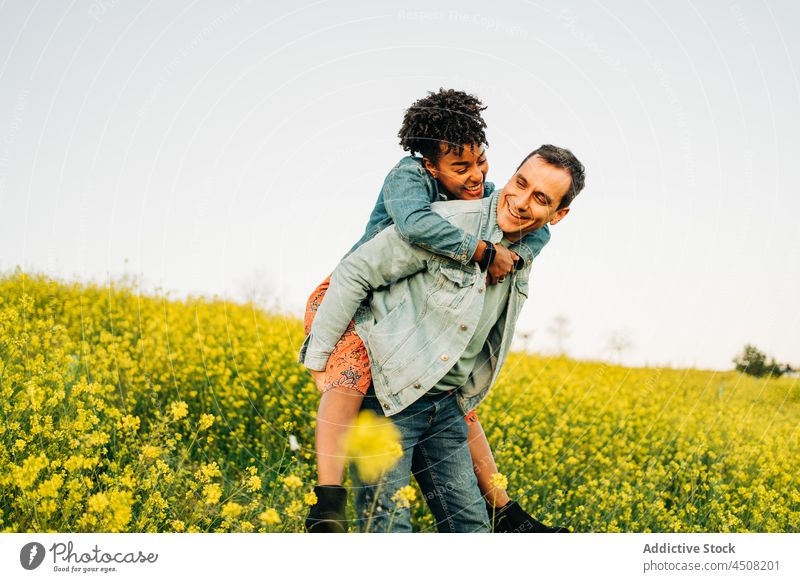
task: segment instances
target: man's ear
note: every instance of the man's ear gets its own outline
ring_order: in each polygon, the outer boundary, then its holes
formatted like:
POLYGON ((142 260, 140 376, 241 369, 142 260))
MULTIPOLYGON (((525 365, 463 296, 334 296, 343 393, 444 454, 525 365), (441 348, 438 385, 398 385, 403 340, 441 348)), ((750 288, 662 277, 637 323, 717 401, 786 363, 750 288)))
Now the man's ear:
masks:
POLYGON ((554 225, 561 221, 568 213, 571 208, 567 207, 557 211, 552 218, 549 223, 550 225, 554 225))

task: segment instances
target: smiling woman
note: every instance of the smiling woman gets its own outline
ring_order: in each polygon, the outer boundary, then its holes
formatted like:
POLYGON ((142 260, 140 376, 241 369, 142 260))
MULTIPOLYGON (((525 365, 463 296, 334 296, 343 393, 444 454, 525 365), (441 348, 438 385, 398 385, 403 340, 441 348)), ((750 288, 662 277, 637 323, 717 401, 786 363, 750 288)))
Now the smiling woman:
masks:
POLYGON ((425 167, 432 177, 440 182, 449 195, 461 199, 481 199, 484 195, 484 183, 488 169, 488 161, 483 147, 479 144, 464 144, 457 148, 453 148, 444 144, 439 144, 439 154, 434 162, 427 158, 423 158, 425 167))

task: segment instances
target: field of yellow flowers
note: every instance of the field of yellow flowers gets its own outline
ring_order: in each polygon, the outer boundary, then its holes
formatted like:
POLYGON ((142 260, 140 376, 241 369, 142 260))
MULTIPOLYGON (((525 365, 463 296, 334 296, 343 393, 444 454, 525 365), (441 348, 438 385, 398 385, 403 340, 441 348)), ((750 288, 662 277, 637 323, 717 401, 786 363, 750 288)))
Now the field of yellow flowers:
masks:
MULTIPOLYGON (((300 532, 308 504, 314 504, 313 430, 318 395, 310 378, 295 361, 303 330, 298 319, 263 312, 253 306, 210 299, 173 300, 166 296, 143 295, 125 281, 103 286, 61 282, 17 272, 0 278, 0 530, 8 532, 89 531, 130 532, 300 532)), ((637 369, 513 354, 492 394, 478 411, 512 496, 544 522, 569 526, 574 531, 710 531, 800 531, 800 386, 797 379, 758 380, 737 374, 666 369, 637 369)), ((396 501, 414 507, 414 528, 431 532, 432 520, 419 495, 404 490, 396 501)))

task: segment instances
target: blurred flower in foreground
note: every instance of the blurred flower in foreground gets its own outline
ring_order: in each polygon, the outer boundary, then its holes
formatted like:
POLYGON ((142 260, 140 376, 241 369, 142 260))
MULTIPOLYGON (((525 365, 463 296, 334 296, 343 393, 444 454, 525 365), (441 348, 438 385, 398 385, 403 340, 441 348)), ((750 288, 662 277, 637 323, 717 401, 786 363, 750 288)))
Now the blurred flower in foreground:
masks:
POLYGON ((355 464, 360 478, 367 483, 374 483, 378 481, 383 473, 393 468, 402 456, 403 452, 400 443, 401 436, 399 431, 390 420, 384 417, 379 417, 370 411, 364 410, 359 415, 356 421, 345 437, 345 448, 347 459, 355 464))
POLYGON ((503 490, 507 489, 508 484, 508 480, 506 476, 501 473, 493 473, 490 477, 490 485, 495 489, 501 489, 503 490))

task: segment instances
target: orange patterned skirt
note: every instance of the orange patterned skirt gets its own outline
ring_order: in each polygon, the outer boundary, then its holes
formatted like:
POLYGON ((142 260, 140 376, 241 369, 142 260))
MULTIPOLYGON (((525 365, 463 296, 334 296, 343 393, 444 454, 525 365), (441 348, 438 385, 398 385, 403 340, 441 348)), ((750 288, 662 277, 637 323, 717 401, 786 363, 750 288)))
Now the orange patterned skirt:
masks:
MULTIPOLYGON (((325 370, 323 392, 339 386, 351 388, 365 395, 371 383, 370 364, 365 346, 356 332, 354 323, 351 319, 345 332, 335 346, 330 356, 325 370)), ((306 337, 309 333, 316 313, 330 285, 330 275, 312 293, 307 303, 304 320, 304 326, 306 337)))
MULTIPOLYGON (((333 349, 324 372, 324 379, 323 392, 338 387, 344 387, 353 389, 365 395, 372 381, 369 359, 365 345, 358 335, 353 321, 351 320, 344 333, 333 349)), ((309 333, 316 313, 330 285, 330 275, 313 292, 308 300, 304 318, 304 328, 306 337, 309 333)), ((473 409, 465 417, 467 424, 472 424, 478 420, 477 413, 473 409)))

